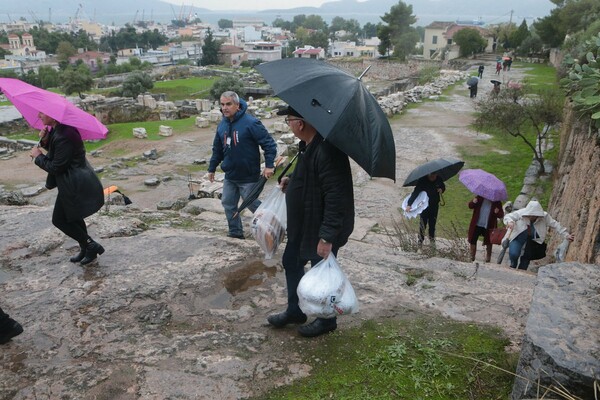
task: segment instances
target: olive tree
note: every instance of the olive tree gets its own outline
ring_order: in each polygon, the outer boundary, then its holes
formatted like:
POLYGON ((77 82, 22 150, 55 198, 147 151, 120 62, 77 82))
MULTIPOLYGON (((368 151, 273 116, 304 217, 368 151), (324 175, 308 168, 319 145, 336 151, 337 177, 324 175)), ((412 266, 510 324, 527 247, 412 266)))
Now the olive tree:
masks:
POLYGON ((474 124, 481 129, 492 129, 522 140, 531 149, 534 159, 540 164, 540 174, 545 174, 543 146, 552 132, 552 128, 562 120, 562 111, 564 96, 557 88, 545 88, 509 87, 504 89, 496 96, 490 96, 476 104, 477 116, 474 124))

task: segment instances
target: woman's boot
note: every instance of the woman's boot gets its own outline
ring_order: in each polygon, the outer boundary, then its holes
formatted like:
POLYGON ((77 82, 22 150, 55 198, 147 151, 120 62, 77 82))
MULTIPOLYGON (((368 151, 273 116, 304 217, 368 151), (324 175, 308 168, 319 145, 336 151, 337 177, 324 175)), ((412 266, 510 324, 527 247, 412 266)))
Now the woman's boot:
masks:
POLYGON ((81 261, 80 265, 85 265, 90 263, 96 259, 98 255, 103 254, 105 250, 101 245, 91 239, 87 240, 85 256, 81 261))
POLYGON ((470 251, 471 261, 475 261, 476 253, 476 244, 470 244, 470 251))
POLYGON ((79 246, 80 246, 80 250, 78 254, 77 255, 70 258, 70 262, 76 263, 82 261, 84 258, 86 254, 86 250, 87 244, 85 243, 80 243, 79 246))
POLYGON ((486 250, 486 255, 485 262, 488 263, 491 261, 492 249, 492 245, 490 244, 491 245, 487 245, 486 250))

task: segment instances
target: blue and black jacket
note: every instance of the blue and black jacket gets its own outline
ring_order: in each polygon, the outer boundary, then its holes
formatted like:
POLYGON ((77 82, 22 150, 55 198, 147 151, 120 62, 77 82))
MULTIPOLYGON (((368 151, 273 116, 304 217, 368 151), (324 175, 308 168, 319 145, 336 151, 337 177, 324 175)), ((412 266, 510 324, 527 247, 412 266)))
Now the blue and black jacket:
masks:
POLYGON ((277 150, 277 145, 262 123, 255 117, 247 113, 247 103, 240 98, 240 108, 235 115, 232 121, 226 117, 219 123, 213 143, 212 156, 209 165, 208 172, 215 172, 219 163, 225 174, 225 179, 242 183, 255 182, 260 178, 260 154, 259 147, 263 149, 266 168, 273 168, 277 150))

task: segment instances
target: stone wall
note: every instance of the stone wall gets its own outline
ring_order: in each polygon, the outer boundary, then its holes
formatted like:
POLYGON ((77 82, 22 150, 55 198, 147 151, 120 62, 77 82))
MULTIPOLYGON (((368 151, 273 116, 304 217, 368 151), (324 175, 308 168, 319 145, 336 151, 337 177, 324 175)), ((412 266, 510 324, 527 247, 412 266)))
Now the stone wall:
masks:
MULTIPOLYGON (((589 117, 580 119, 568 102, 565 108, 564 120, 560 135, 560 143, 559 164, 555 171, 554 185, 548 212, 575 236, 575 241, 570 244, 566 257, 566 261, 576 261, 600 265, 600 183, 600 132, 596 129, 591 129, 589 117)), ((551 250, 560 244, 560 238, 556 237, 549 243, 551 250)))
POLYGON ((600 278, 596 265, 576 263, 559 263, 542 267, 538 273, 535 290, 526 325, 522 348, 511 398, 513 400, 540 398, 554 399, 568 397, 558 396, 555 391, 546 393, 547 388, 561 389, 573 396, 583 399, 594 399, 594 381, 600 379, 600 343, 597 336, 600 331, 600 298, 598 294, 600 290, 600 278))

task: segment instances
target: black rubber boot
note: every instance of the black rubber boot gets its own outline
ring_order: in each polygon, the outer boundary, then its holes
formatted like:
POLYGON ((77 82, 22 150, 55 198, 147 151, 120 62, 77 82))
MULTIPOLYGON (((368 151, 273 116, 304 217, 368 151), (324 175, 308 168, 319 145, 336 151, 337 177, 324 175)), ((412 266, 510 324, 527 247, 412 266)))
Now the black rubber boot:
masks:
POLYGON ((82 261, 84 258, 86 253, 86 249, 87 245, 85 243, 81 244, 80 242, 80 251, 77 255, 70 258, 70 262, 76 263, 82 261))
POLYGON ((84 265, 88 264, 97 259, 97 256, 103 254, 105 250, 101 245, 89 238, 86 246, 85 257, 81 260, 80 265, 84 265))

